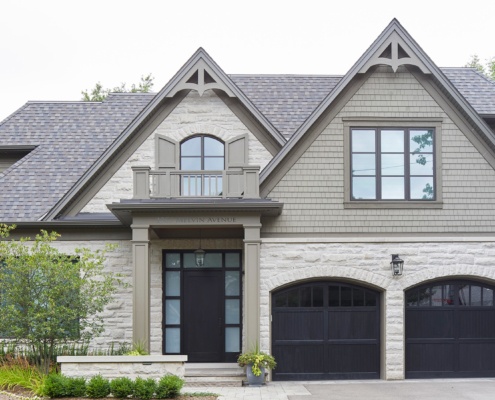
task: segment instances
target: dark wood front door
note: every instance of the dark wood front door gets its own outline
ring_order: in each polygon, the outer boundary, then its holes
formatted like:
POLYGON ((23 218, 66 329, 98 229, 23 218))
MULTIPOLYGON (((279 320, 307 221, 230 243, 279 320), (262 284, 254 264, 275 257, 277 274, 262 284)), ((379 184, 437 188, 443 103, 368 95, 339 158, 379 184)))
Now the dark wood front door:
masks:
POLYGON ((210 271, 190 270, 184 272, 184 349, 190 362, 218 362, 223 361, 224 326, 223 319, 223 305, 224 297, 223 293, 224 283, 222 271, 210 271))

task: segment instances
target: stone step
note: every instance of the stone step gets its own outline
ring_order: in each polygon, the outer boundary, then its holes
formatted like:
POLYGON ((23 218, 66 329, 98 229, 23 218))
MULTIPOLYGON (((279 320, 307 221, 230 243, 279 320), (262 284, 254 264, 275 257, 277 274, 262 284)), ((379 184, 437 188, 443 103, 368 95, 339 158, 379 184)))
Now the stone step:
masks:
POLYGON ((220 380, 216 381, 211 380, 207 382, 190 382, 186 380, 184 384, 184 387, 234 387, 241 387, 243 386, 243 382, 242 380, 238 381, 224 381, 220 380))
POLYGON ((205 376, 203 377, 220 376, 227 377, 231 376, 235 377, 240 376, 245 376, 245 372, 241 369, 237 370, 231 369, 186 369, 185 374, 186 377, 200 377, 205 376))
POLYGON ((185 386, 194 386, 213 387, 226 386, 230 387, 235 386, 237 387, 242 386, 245 375, 244 369, 233 363, 186 363, 185 370, 185 386))

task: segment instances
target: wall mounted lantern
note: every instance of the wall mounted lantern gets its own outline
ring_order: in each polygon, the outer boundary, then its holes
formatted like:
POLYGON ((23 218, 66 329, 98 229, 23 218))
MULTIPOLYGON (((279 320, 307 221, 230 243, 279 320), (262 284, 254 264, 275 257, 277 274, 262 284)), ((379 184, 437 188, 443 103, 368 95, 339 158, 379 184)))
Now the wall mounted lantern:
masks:
POLYGON ((392 259, 391 263, 390 263, 393 276, 397 276, 402 275, 403 271, 403 267, 404 261, 400 259, 398 254, 392 254, 392 259))
POLYGON ((200 235, 199 248, 195 251, 194 252, 195 258, 195 262, 197 267, 200 268, 204 266, 205 255, 205 251, 201 248, 201 229, 200 231, 200 235))

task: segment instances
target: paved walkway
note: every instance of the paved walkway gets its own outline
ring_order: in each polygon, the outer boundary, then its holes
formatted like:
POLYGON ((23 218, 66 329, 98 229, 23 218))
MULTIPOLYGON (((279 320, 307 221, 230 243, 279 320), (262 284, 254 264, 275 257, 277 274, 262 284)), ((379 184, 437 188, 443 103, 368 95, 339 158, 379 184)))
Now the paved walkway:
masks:
POLYGON ((418 400, 491 400, 495 399, 495 379, 490 377, 485 379, 455 379, 387 381, 378 380, 374 381, 341 381, 295 382, 271 382, 261 388, 245 387, 188 387, 183 391, 198 392, 202 391, 220 394, 220 400, 355 400, 418 400))

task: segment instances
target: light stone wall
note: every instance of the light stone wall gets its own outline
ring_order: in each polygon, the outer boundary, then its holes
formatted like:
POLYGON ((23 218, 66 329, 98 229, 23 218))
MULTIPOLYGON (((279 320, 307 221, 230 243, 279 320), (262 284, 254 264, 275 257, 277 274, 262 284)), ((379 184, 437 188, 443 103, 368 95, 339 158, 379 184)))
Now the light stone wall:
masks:
POLYGON ((384 373, 381 379, 404 379, 404 291, 411 287, 432 279, 461 278, 483 280, 495 285, 495 238, 486 238, 476 242, 458 242, 454 240, 419 242, 400 242, 396 240, 372 243, 356 239, 339 242, 322 239, 295 240, 289 243, 279 239, 263 239, 261 249, 260 291, 261 313, 261 321, 260 344, 262 349, 269 351, 271 347, 270 315, 271 311, 271 294, 282 287, 295 284, 305 280, 326 280, 349 281, 355 284, 369 287, 382 292, 382 316, 381 349, 384 373), (399 277, 393 277, 390 268, 391 254, 399 254, 404 261, 404 274, 399 277))
POLYGON ((108 379, 113 379, 123 377, 134 379, 138 377, 158 379, 166 375, 172 374, 183 378, 185 374, 184 356, 162 356, 158 357, 142 356, 86 357, 58 357, 58 360, 61 364, 61 373, 70 377, 81 377, 89 379, 99 374, 108 379))
POLYGON ((104 332, 90 343, 90 348, 103 350, 108 349, 113 345, 117 349, 119 345, 125 343, 130 346, 132 343, 132 277, 133 273, 132 258, 132 249, 130 241, 90 241, 86 242, 66 241, 58 241, 52 244, 64 254, 74 254, 76 248, 88 248, 92 251, 103 250, 107 243, 116 245, 116 248, 106 254, 105 271, 107 271, 120 274, 124 283, 129 287, 120 287, 114 297, 114 300, 107 306, 102 314, 104 321, 104 332))
POLYGON ((121 199, 131 199, 133 194, 133 175, 131 167, 146 165, 155 168, 155 137, 157 133, 171 138, 179 142, 189 136, 197 134, 207 134, 215 136, 224 141, 229 140, 242 134, 248 134, 249 156, 248 160, 250 165, 264 167, 273 157, 261 143, 213 91, 209 90, 200 97, 196 91, 191 91, 188 95, 172 112, 113 176, 87 205, 83 208, 81 212, 108 212, 106 204, 117 202, 121 199))
POLYGON ((395 75, 389 68, 379 68, 361 87, 270 193, 267 197, 285 203, 281 217, 264 222, 262 233, 373 233, 492 232, 495 225, 495 171, 415 78, 402 67, 395 75), (442 153, 443 209, 344 209, 344 152, 350 150, 344 148, 344 118, 363 118, 367 117, 396 118, 442 118, 442 153))

